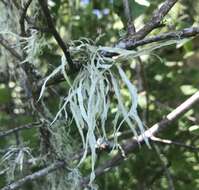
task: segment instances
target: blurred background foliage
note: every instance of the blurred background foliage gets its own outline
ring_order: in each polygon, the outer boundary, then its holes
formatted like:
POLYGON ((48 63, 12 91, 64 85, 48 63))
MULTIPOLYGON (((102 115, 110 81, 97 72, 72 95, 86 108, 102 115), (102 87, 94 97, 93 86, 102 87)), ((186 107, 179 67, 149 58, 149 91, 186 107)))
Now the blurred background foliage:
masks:
MULTIPOLYGON (((123 164, 102 176, 98 177, 96 181, 100 189, 106 190, 117 189, 133 190, 156 189, 174 189, 178 190, 199 189, 199 156, 198 152, 199 144, 199 106, 197 105, 180 119, 170 126, 168 130, 158 136, 164 139, 168 139, 192 146, 197 148, 190 148, 169 144, 154 143, 151 150, 143 146, 126 159, 123 164)), ((158 121, 198 89, 199 85, 199 37, 193 39, 184 40, 181 44, 168 46, 153 52, 154 55, 141 57, 142 61, 142 72, 138 71, 136 63, 132 62, 124 63, 124 68, 133 82, 138 86, 139 94, 139 112, 146 126, 149 127, 158 121), (139 86, 139 82, 144 77, 144 85, 139 86)), ((122 0, 76 0, 72 1, 68 0, 50 0, 49 6, 58 30, 65 41, 76 40, 80 38, 85 37, 93 40, 98 39, 98 45, 112 46, 121 38, 125 35, 125 18, 122 4, 122 0)), ((10 129, 24 125, 34 121, 34 115, 29 106, 23 90, 20 86, 19 82, 15 80, 15 66, 5 58, 11 55, 2 47, 0 47, 0 123, 1 131, 10 129)), ((163 32, 180 29, 191 26, 198 25, 199 19, 199 1, 180 0, 164 19, 165 26, 152 31, 154 35, 163 32)), ((0 153, 3 157, 6 149, 22 145, 30 147, 33 156, 37 157, 40 150, 40 139, 36 129, 22 131, 0 139, 0 153)), ((39 70, 41 75, 44 76, 51 72, 60 62, 61 51, 55 42, 49 34, 42 34, 48 42, 48 46, 44 46, 37 58, 35 65, 39 70)), ((130 3, 132 10, 132 15, 135 20, 135 26, 138 30, 144 23, 148 21, 154 9, 158 7, 162 1, 158 0, 149 1, 143 0, 138 1, 132 0, 130 3)), ((52 87, 45 95, 44 101, 51 113, 55 115, 59 106, 59 100, 60 96, 65 96, 64 82, 52 87)), ((3 172, 6 168, 1 167, 0 176, 0 186, 5 185, 6 179, 3 172)), ((108 155, 101 154, 97 163, 99 164, 107 160, 108 155)), ((82 174, 89 172, 90 168, 88 161, 82 168, 82 174)), ((24 189, 33 189, 43 181, 41 180, 34 186, 30 184, 24 187, 24 189)), ((17 177, 23 176, 27 173, 26 168, 22 171, 17 171, 17 177)), ((77 142, 80 137, 72 129, 70 130, 77 142)), ((40 168, 40 165, 31 166, 31 171, 35 171, 40 168)), ((40 26, 45 26, 45 21, 41 19, 37 21, 40 26)), ((32 16, 31 10, 27 13, 32 16)), ((25 160, 30 158, 27 154, 25 160)))

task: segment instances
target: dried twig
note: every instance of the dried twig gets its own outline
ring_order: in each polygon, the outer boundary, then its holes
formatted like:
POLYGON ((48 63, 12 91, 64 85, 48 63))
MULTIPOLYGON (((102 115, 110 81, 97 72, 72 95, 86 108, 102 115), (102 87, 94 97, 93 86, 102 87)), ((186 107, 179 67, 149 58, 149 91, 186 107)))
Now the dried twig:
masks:
POLYGON ((67 61, 71 69, 74 70, 74 67, 72 59, 70 55, 70 53, 66 44, 62 39, 56 29, 53 22, 50 12, 48 8, 47 1, 45 0, 38 0, 39 3, 42 9, 45 16, 46 21, 49 29, 52 34, 57 42, 59 46, 60 46, 63 51, 67 61))

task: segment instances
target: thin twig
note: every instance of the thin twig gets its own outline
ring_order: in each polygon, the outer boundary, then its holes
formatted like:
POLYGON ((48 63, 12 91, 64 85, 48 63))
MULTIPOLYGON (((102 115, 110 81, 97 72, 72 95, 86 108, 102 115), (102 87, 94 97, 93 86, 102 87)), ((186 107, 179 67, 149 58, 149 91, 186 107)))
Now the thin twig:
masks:
POLYGON ((34 21, 27 15, 25 15, 25 19, 29 26, 28 29, 34 29, 40 32, 45 33, 51 33, 51 32, 48 27, 43 26, 43 27, 37 25, 35 21, 34 21))
POLYGON ((135 67, 136 73, 137 83, 137 87, 138 91, 143 92, 144 92, 143 94, 145 97, 146 102, 146 106, 143 111, 143 117, 142 117, 144 122, 147 126, 148 122, 149 114, 149 94, 148 90, 149 90, 147 82, 145 70, 144 65, 142 61, 141 57, 139 57, 135 60, 137 60, 136 65, 136 69, 135 67))
POLYGON ((20 23, 21 32, 21 36, 25 36, 26 35, 25 26, 25 20, 28 8, 30 5, 32 1, 33 0, 28 0, 25 4, 25 5, 22 9, 22 11, 19 23, 20 23))
POLYGON ((41 177, 46 175, 51 172, 52 172, 57 169, 62 167, 63 165, 63 161, 56 161, 58 162, 54 163, 51 165, 45 168, 33 173, 33 174, 28 175, 25 177, 21 179, 19 179, 19 180, 8 185, 7 185, 0 190, 13 190, 18 188, 22 186, 24 183, 35 180, 36 179, 41 178, 41 177))
POLYGON ((53 23, 53 22, 50 12, 48 8, 47 1, 45 0, 38 0, 39 3, 42 9, 45 16, 46 21, 49 29, 52 34, 57 42, 59 46, 60 46, 63 51, 67 61, 71 69, 74 70, 74 67, 72 59, 70 55, 70 53, 66 44, 62 39, 58 32, 57 31, 53 23))
POLYGON ((25 129, 29 129, 36 128, 41 127, 39 126, 43 123, 39 122, 36 122, 28 124, 18 127, 5 131, 0 131, 0 138, 6 137, 7 136, 11 134, 25 129))
POLYGON ((166 0, 160 8, 154 12, 152 17, 150 21, 144 25, 144 27, 139 30, 139 31, 135 33, 135 37, 133 36, 134 39, 138 40, 142 39, 152 31, 152 30, 156 28, 160 25, 162 20, 167 14, 171 9, 177 2, 179 0, 166 0))
POLYGON ((128 36, 131 35, 133 35, 135 32, 135 28, 132 17, 132 10, 130 9, 129 0, 123 0, 123 3, 125 15, 127 22, 127 26, 128 36))
POLYGON ((153 136, 149 138, 154 142, 158 142, 164 144, 171 145, 175 145, 186 148, 190 149, 194 151, 199 151, 199 148, 189 145, 187 145, 183 143, 170 140, 166 139, 163 139, 153 136))
POLYGON ((189 27, 191 28, 186 28, 182 29, 182 30, 165 33, 159 35, 153 36, 136 41, 131 39, 127 40, 124 43, 123 41, 118 43, 117 47, 127 49, 133 49, 137 47, 141 46, 155 42, 157 42, 167 40, 180 40, 185 38, 194 37, 198 35, 199 35, 199 27, 189 27))

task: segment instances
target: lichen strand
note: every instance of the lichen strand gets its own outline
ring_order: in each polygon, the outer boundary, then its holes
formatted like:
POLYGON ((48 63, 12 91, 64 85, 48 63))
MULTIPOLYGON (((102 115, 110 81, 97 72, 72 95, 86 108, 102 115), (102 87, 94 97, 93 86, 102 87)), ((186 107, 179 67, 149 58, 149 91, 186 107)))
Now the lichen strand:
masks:
MULTIPOLYGON (((72 47, 72 53, 77 54, 78 51, 85 54, 84 60, 87 59, 87 64, 83 66, 77 75, 72 85, 65 69, 67 64, 65 59, 62 58, 60 66, 55 69, 46 79, 44 82, 39 98, 40 99, 44 93, 46 84, 49 79, 60 73, 63 74, 70 88, 68 93, 64 100, 63 104, 52 121, 51 125, 53 125, 62 118, 63 113, 67 121, 69 118, 68 113, 71 112, 82 141, 82 146, 84 150, 84 153, 80 161, 77 166, 77 168, 84 162, 87 156, 88 150, 91 152, 91 165, 90 186, 95 178, 94 168, 97 157, 96 151, 97 145, 97 140, 100 138, 107 139, 110 135, 114 135, 114 148, 118 148, 117 134, 124 123, 131 129, 136 137, 138 134, 136 124, 139 128, 140 133, 144 133, 144 128, 140 119, 137 113, 137 104, 138 100, 136 87, 130 81, 124 71, 118 64, 117 60, 109 58, 108 59, 101 56, 100 52, 102 48, 90 44, 86 42, 80 41, 80 45, 72 47), (125 102, 120 91, 120 87, 117 80, 121 80, 124 85, 125 83, 130 99, 130 106, 126 108, 125 102), (112 109, 118 110, 113 114, 115 115, 114 124, 107 129, 106 122, 111 110, 112 109), (110 108, 110 102, 114 99, 108 95, 113 94, 116 101, 114 108, 110 108), (119 118, 124 118, 121 120, 119 122, 119 118)), ((125 51, 121 51, 120 57, 122 53, 126 53, 125 51)), ((149 145, 146 137, 145 142, 149 145)), ((134 52, 135 56, 136 58, 136 51, 134 52)), ((139 51, 137 55, 140 55, 139 51)))

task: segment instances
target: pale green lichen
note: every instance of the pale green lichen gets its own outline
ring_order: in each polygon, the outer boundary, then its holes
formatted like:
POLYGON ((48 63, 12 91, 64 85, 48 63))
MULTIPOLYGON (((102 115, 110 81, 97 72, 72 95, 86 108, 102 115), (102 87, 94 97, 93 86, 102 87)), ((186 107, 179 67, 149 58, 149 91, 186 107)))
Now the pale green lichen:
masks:
MULTIPOLYGON (((114 97, 116 98, 117 102, 115 106, 116 112, 113 120, 112 133, 114 137, 114 144, 113 148, 118 148, 124 153, 118 142, 117 135, 124 123, 131 129, 136 138, 138 137, 138 133, 142 135, 146 144, 150 147, 147 137, 144 136, 144 126, 137 112, 138 97, 136 88, 128 78, 125 72, 120 65, 121 61, 130 59, 134 59, 139 56, 151 53, 153 50, 176 43, 177 41, 174 40, 154 45, 139 51, 134 51, 117 48, 103 47, 94 46, 91 40, 92 46, 89 39, 84 39, 73 42, 70 50, 72 55, 76 55, 80 54, 82 60, 87 60, 87 64, 83 66, 72 83, 71 83, 66 71, 67 66, 66 59, 62 57, 61 64, 48 76, 46 78, 42 87, 39 99, 42 97, 47 83, 49 79, 60 73, 62 73, 70 88, 67 95, 64 100, 63 104, 58 111, 51 124, 52 126, 62 115, 64 113, 66 121, 69 119, 68 115, 68 111, 71 112, 77 128, 82 140, 82 146, 84 150, 84 153, 77 167, 78 168, 82 162, 83 163, 87 156, 88 150, 91 150, 91 165, 90 186, 94 182, 95 176, 94 168, 97 157, 96 151, 97 145, 98 138, 107 139, 106 121, 112 109, 110 105, 111 100, 110 93, 114 93, 114 97), (125 102, 121 93, 121 89, 118 81, 120 81, 126 86, 131 99, 129 107, 126 107, 125 102), (101 56, 100 51, 113 52, 119 54, 112 58, 108 58, 101 56), (137 130, 136 125, 138 126, 139 131, 137 130), (122 117, 122 121, 118 119, 122 117)), ((109 130, 110 132, 110 125, 109 130)))
MULTIPOLYGON (((40 99, 44 92, 46 84, 50 78, 61 72, 65 75, 65 79, 70 85, 70 89, 67 96, 64 100, 63 104, 52 121, 52 125, 61 117, 64 110, 66 121, 68 118, 68 114, 66 110, 69 109, 73 117, 82 140, 82 144, 84 151, 84 153, 77 167, 86 159, 88 148, 91 152, 91 168, 90 185, 95 178, 94 168, 97 157, 96 153, 97 139, 103 137, 101 138, 107 139, 106 125, 106 121, 110 112, 110 103, 111 99, 109 95, 110 93, 114 93, 117 101, 116 107, 117 111, 115 115, 114 124, 112 128, 113 134, 116 134, 125 122, 130 128, 136 137, 138 136, 136 125, 138 126, 141 134, 144 134, 144 127, 137 113, 137 104, 138 100, 136 87, 131 83, 124 71, 119 65, 118 59, 123 56, 134 52, 134 57, 139 56, 140 52, 116 49, 120 53, 117 59, 106 58, 100 55, 100 50, 107 50, 107 48, 97 47, 81 41, 80 46, 73 46, 72 50, 76 53, 78 51, 84 52, 88 58, 88 62, 83 67, 77 75, 73 83, 69 83, 69 78, 66 74, 65 69, 66 68, 63 64, 63 57, 60 65, 45 79, 39 98, 40 99), (130 108, 127 108, 121 94, 118 82, 119 79, 126 85, 131 98, 130 108), (124 118, 119 124, 118 121, 119 117, 124 118), (120 75, 116 78, 116 71, 120 75), (98 131, 98 135, 96 135, 96 131, 98 131), (112 68, 116 68, 116 70, 112 68)), ((115 147, 119 147, 117 140, 117 136, 115 135, 115 147)), ((149 145, 148 140, 144 135, 145 142, 149 145)), ((113 47, 112 51, 114 51, 113 47)))

